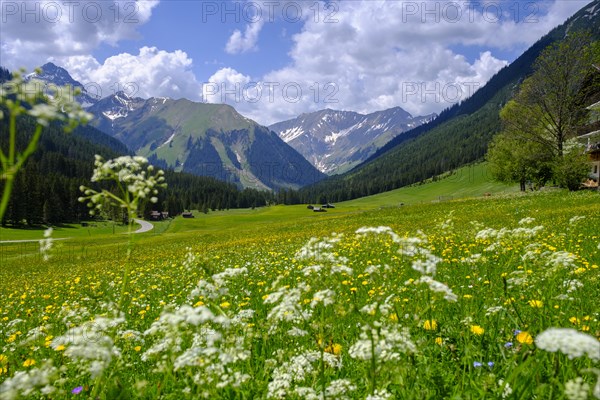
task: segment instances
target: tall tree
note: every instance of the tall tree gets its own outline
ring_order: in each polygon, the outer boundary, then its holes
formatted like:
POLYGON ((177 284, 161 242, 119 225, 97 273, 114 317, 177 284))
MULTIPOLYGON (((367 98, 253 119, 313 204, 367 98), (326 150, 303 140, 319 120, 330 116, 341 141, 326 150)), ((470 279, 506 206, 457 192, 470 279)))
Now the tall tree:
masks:
POLYGON ((588 87, 589 82, 598 82, 589 77, 596 73, 594 62, 598 57, 598 46, 592 46, 590 34, 585 33, 571 33, 563 41, 555 43, 544 50, 535 62, 533 74, 523 81, 516 96, 504 106, 500 113, 503 129, 501 133, 490 146, 487 157, 494 176, 499 180, 507 182, 519 182, 523 191, 526 181, 532 181, 540 185, 550 178, 564 187, 574 190, 585 176, 581 154, 581 150, 576 147, 565 148, 566 142, 577 136, 578 128, 586 122, 588 111, 585 106, 591 92, 599 88, 588 87))
POLYGON ((552 45, 545 49, 534 63, 534 73, 524 81, 513 101, 507 104, 501 115, 505 131, 527 142, 536 142, 546 147, 548 151, 562 158, 565 141, 577 135, 577 128, 585 121, 587 114, 582 95, 586 78, 594 71, 593 63, 594 57, 592 50, 590 34, 585 33, 571 33, 563 40, 552 45))
POLYGON ((496 180, 503 182, 519 182, 521 191, 525 191, 527 182, 531 182, 537 187, 543 186, 551 177, 552 173, 552 159, 540 143, 532 142, 521 143, 512 136, 508 134, 500 134, 495 137, 490 145, 488 153, 486 158, 489 164, 492 175, 496 180))

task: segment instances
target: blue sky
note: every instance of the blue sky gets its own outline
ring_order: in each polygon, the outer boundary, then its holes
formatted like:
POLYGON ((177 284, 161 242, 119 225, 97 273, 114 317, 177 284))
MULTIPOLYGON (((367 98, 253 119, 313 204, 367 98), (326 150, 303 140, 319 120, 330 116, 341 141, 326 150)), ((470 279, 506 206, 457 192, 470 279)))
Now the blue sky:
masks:
POLYGON ((326 107, 366 113, 399 105, 416 116, 436 112, 465 98, 542 36, 589 2, 573 0, 519 1, 408 1, 358 0, 333 2, 288 0, 257 1, 83 0, 70 8, 62 1, 47 0, 19 2, 0 0, 0 64, 12 68, 24 66, 29 69, 50 61, 67 68, 76 80, 100 86, 105 96, 125 86, 137 88, 131 94, 143 97, 162 96, 231 104, 243 114, 265 125, 326 107))

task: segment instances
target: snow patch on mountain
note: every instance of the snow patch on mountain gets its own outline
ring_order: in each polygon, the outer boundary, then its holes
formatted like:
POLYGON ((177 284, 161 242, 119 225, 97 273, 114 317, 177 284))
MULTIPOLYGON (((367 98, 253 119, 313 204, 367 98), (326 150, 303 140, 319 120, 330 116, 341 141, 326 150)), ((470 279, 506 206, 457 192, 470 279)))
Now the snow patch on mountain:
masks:
POLYGON ((173 132, 169 138, 162 144, 158 147, 160 148, 166 145, 167 145, 172 142, 175 136, 175 132, 173 132))
POLYGON ((305 133, 302 127, 298 126, 279 133, 280 138, 285 142, 288 143, 293 140, 301 136, 305 133))

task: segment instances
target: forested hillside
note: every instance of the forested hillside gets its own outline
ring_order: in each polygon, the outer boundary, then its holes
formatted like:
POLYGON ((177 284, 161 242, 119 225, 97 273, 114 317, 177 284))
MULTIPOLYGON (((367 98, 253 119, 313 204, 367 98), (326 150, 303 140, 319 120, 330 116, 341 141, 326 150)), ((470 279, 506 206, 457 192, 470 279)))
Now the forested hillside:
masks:
POLYGON ((580 11, 562 25, 556 28, 542 38, 510 65, 501 70, 483 87, 470 98, 443 111, 438 118, 429 123, 420 126, 395 138, 379 150, 364 163, 342 175, 332 177, 302 189, 295 197, 302 201, 309 202, 325 198, 329 201, 342 201, 382 192, 425 180, 433 176, 483 158, 491 140, 501 127, 499 116, 499 111, 514 94, 520 82, 532 72, 532 65, 543 49, 564 37, 568 31, 589 30, 596 40, 600 38, 599 22, 600 14, 591 15, 588 10, 594 10, 591 6, 580 11))

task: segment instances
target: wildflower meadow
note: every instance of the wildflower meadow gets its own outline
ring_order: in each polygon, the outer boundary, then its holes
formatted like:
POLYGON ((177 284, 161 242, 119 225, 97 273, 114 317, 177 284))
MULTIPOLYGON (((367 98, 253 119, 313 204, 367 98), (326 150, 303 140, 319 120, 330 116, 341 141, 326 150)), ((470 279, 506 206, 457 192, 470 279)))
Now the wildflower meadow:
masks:
POLYGON ((43 243, 48 261, 35 256, 13 256, 0 270, 0 398, 206 399, 576 399, 600 398, 600 281, 600 210, 597 193, 553 192, 345 212, 343 203, 326 216, 301 215, 299 206, 198 215, 195 220, 176 219, 156 234, 123 235, 100 244, 102 251, 67 258, 59 251, 67 242, 43 243), (130 241, 130 252, 117 251, 130 241))

